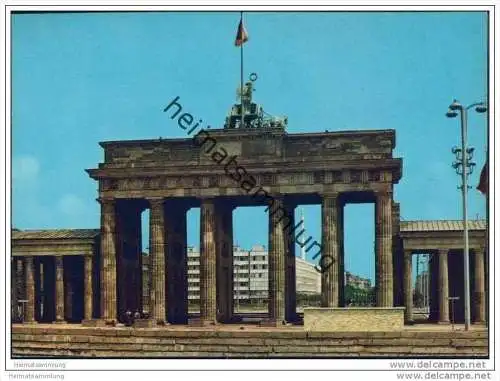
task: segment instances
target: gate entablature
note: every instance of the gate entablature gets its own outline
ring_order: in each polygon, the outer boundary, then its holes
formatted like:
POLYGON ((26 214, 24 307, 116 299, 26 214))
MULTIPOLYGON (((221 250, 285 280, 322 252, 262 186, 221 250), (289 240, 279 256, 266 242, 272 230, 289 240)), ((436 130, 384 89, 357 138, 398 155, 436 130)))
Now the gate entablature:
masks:
POLYGON ((400 180, 402 167, 401 159, 392 157, 392 151, 395 145, 395 130, 343 131, 335 132, 288 134, 282 129, 234 129, 201 131, 192 138, 101 142, 105 152, 105 160, 95 169, 86 170, 90 176, 99 181, 100 196, 121 198, 158 196, 170 197, 244 196, 261 187, 270 193, 303 194, 330 192, 359 192, 388 190, 400 180))

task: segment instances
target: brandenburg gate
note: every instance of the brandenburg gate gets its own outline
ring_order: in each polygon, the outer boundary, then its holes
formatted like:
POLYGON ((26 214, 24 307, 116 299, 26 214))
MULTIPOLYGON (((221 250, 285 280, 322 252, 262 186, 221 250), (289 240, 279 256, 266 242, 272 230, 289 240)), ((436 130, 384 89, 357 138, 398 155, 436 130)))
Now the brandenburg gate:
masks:
MULTIPOLYGON (((237 206, 267 206, 269 225, 269 272, 268 325, 279 325, 296 320, 295 283, 295 233, 294 208, 302 204, 321 204, 322 236, 308 243, 307 250, 319 260, 318 271, 322 271, 322 305, 326 307, 343 306, 343 210, 346 203, 375 203, 376 305, 380 307, 394 306, 393 228, 393 187, 401 178, 402 160, 391 155, 395 144, 395 132, 391 130, 375 130, 310 133, 287 133, 283 122, 271 123, 257 128, 250 123, 236 129, 230 116, 224 129, 200 129, 185 138, 102 142, 105 161, 87 172, 99 185, 99 202, 101 206, 101 241, 99 266, 100 300, 99 318, 109 324, 118 321, 126 310, 142 310, 141 252, 141 212, 149 208, 151 278, 149 323, 153 326, 172 323, 187 324, 187 235, 186 214, 189 208, 200 207, 200 317, 193 324, 207 325, 232 321, 233 311, 233 257, 232 211, 237 206)), ((175 99, 165 110, 174 128, 187 124, 189 118, 183 116, 181 104, 175 99)))

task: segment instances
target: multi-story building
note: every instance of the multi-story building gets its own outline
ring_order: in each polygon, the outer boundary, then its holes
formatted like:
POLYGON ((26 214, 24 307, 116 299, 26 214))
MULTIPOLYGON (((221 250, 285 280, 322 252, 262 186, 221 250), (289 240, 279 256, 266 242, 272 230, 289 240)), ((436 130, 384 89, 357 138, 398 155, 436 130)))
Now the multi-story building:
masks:
MULTIPOLYGON (((261 245, 255 245, 249 250, 245 250, 239 246, 235 246, 233 252, 233 267, 234 281, 233 290, 235 303, 263 303, 267 300, 268 294, 268 253, 265 247, 261 245)), ((308 294, 320 294, 321 290, 321 275, 314 267, 314 265, 296 256, 296 292, 308 294)), ((188 247, 188 300, 192 303, 196 303, 199 298, 199 251, 193 247, 188 247)))
POLYGON ((300 257, 295 257, 296 267, 296 292, 306 294, 312 295, 317 294, 321 294, 321 274, 314 265, 304 259, 300 257))
MULTIPOLYGON (((263 304, 267 301, 268 293, 268 251, 263 245, 255 245, 248 251, 236 245, 233 249, 233 292, 235 304, 263 304)), ((311 295, 319 295, 321 291, 321 274, 313 264, 300 257, 296 257, 296 293, 311 295)), ((191 246, 187 248, 188 260, 188 299, 190 303, 197 304, 200 296, 200 251, 196 248, 191 246)), ((345 271, 345 284, 368 290, 372 288, 370 279, 360 277, 345 271)), ((143 260, 144 286, 145 300, 147 299, 148 287, 147 280, 148 258, 146 254, 143 260)))
POLYGON ((349 272, 345 272, 344 274, 345 278, 345 285, 349 285, 360 289, 367 290, 371 289, 371 281, 370 279, 361 277, 356 275, 349 272))
MULTIPOLYGON (((268 253, 265 247, 261 245, 255 245, 249 250, 245 250, 238 246, 235 246, 233 252, 233 292, 235 304, 246 304, 250 303, 255 304, 262 304, 267 301, 268 293, 268 253)), ((321 294, 321 275, 312 264, 296 256, 296 293, 311 294, 321 294)), ((187 266, 188 278, 188 299, 190 303, 197 304, 200 297, 200 254, 198 249, 190 246, 187 250, 188 260, 187 266)), ((145 305, 147 304, 149 290, 148 277, 149 258, 147 254, 143 258, 143 289, 145 305)))

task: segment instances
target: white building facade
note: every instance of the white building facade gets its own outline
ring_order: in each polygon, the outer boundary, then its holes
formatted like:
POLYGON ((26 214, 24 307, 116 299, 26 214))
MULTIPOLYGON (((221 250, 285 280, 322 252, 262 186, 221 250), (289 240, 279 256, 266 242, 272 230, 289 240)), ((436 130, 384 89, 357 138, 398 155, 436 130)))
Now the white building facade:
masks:
MULTIPOLYGON (((233 265, 234 283, 233 292, 235 303, 241 303, 262 304, 267 301, 268 293, 268 253, 266 248, 261 245, 255 245, 249 250, 245 250, 239 246, 235 246, 233 252, 233 265)), ((307 294, 321 294, 321 275, 312 264, 296 256, 296 292, 307 294)), ((199 268, 200 264, 200 255, 199 250, 193 247, 188 247, 188 299, 190 303, 195 303, 199 300, 200 286, 199 268)))

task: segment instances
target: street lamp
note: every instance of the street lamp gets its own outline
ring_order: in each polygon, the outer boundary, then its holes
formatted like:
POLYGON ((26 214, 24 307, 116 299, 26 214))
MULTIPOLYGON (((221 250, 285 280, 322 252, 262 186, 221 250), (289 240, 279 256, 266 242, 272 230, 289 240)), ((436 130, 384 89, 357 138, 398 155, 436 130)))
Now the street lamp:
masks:
POLYGON ((475 112, 482 113, 487 112, 487 108, 484 102, 477 102, 467 106, 463 106, 455 99, 450 106, 446 115, 449 119, 457 116, 459 111, 461 118, 461 149, 454 147, 451 152, 456 155, 456 160, 452 166, 456 171, 458 175, 461 175, 462 183, 459 187, 462 191, 463 217, 464 241, 464 250, 463 254, 464 266, 464 294, 465 316, 465 330, 469 330, 470 326, 470 294, 469 251, 468 230, 467 219, 467 192, 469 187, 467 181, 469 176, 472 172, 475 165, 472 161, 474 148, 467 148, 467 111, 475 106, 475 112))

